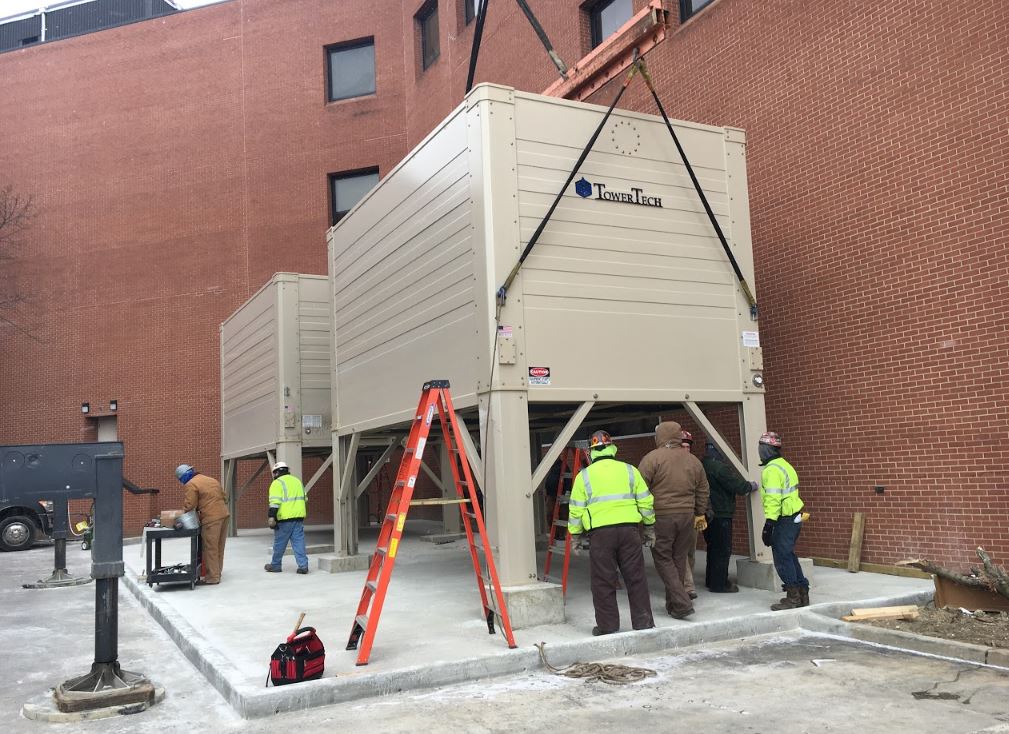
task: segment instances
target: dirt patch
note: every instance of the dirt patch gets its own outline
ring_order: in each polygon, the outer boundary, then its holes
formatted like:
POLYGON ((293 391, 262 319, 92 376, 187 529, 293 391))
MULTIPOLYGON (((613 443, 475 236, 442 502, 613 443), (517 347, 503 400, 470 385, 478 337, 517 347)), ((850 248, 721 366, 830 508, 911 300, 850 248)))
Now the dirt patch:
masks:
POLYGON ((920 617, 915 621, 892 620, 879 620, 864 622, 877 627, 899 630, 944 639, 998 648, 1009 649, 1009 613, 1005 612, 992 613, 978 612, 974 614, 966 614, 957 609, 944 608, 937 609, 920 607, 920 617))

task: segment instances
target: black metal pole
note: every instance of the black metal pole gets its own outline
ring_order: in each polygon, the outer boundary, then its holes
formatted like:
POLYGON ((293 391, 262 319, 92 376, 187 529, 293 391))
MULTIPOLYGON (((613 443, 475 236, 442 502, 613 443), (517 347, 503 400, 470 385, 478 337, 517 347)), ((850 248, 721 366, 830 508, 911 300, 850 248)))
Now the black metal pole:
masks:
POLYGON ((118 658, 118 577, 96 579, 95 630, 95 663, 116 663, 118 658))
POLYGON ((59 538, 55 540, 55 554, 54 571, 58 573, 61 572, 66 572, 66 538, 59 538))

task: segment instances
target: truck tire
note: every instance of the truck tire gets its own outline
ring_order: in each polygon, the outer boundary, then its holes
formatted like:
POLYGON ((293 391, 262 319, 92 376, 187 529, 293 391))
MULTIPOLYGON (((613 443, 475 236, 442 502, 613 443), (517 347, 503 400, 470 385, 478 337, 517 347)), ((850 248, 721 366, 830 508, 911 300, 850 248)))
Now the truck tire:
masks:
POLYGON ((33 520, 26 516, 14 515, 0 519, 0 550, 7 551, 16 551, 29 549, 34 545, 38 532, 38 528, 33 520))

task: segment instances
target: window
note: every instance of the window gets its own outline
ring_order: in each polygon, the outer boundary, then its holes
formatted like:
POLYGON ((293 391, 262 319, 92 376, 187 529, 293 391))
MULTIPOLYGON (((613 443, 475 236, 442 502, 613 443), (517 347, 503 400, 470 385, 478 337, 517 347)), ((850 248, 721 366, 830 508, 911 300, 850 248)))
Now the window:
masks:
POLYGON ((710 0, 680 0, 680 18, 682 22, 698 12, 704 7, 712 1, 710 0))
POLYGON ((334 101, 372 94, 376 91, 374 39, 366 40, 326 47, 327 65, 327 101, 334 101))
POLYGON ((589 11, 590 15, 591 41, 593 48, 599 45, 633 16, 632 0, 602 0, 592 6, 589 11))
POLYGON ((422 67, 425 71, 438 59, 440 52, 438 26, 438 11, 437 0, 433 0, 422 7, 416 18, 419 25, 421 46, 422 67))
POLYGON ((465 23, 468 24, 472 22, 476 17, 485 0, 463 0, 465 11, 465 23))
POLYGON ((361 170, 329 175, 330 187, 331 217, 331 223, 335 224, 341 220, 353 206, 365 196, 379 182, 379 173, 377 168, 372 168, 361 170))

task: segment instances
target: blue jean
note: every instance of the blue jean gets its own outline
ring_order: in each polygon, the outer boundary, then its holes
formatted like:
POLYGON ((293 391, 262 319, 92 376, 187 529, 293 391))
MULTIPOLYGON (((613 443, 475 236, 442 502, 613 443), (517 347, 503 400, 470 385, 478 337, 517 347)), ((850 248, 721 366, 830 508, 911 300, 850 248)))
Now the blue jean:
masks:
POLYGON ((287 520, 278 522, 277 527, 274 531, 274 538, 272 564, 273 568, 281 568, 283 556, 289 541, 290 542, 299 568, 308 568, 308 561, 305 544, 303 520, 287 520))
POLYGON ((772 537, 772 553, 775 568, 783 583, 783 587, 798 587, 809 588, 809 582, 804 576, 794 549, 803 523, 794 521, 795 517, 791 517, 782 517, 774 526, 772 537))

